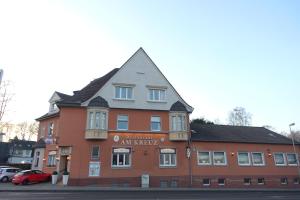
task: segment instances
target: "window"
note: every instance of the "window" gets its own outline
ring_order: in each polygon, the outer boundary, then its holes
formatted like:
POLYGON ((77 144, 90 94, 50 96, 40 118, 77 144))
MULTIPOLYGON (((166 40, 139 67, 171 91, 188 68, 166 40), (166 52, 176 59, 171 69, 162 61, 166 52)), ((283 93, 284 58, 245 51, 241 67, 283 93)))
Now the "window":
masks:
POLYGON ((226 157, 225 152, 213 152, 213 161, 214 165, 225 165, 227 164, 226 159, 226 157))
POLYGON ((294 183, 295 184, 299 184, 300 183, 300 179, 299 178, 295 178, 293 179, 294 183))
POLYGON ((198 165, 211 165, 211 159, 210 152, 198 152, 198 165))
POLYGON ((252 155, 252 164, 255 166, 260 166, 264 165, 264 160, 263 153, 259 152, 253 152, 252 155))
POLYGON ((204 180, 203 178, 202 184, 203 182, 203 186, 209 186, 210 184, 210 179, 206 178, 204 180))
POLYGON ((225 185, 225 179, 223 178, 219 178, 218 181, 218 185, 223 185, 221 186, 225 185))
POLYGON ((115 167, 129 167, 130 165, 130 158, 131 160, 130 152, 131 152, 129 148, 115 148, 113 149, 112 162, 112 166, 115 167))
POLYGON ((115 89, 115 98, 118 99, 129 100, 133 99, 133 89, 132 87, 116 86, 115 89))
POLYGON ((275 165, 279 166, 283 166, 287 164, 286 163, 285 157, 283 153, 275 153, 274 156, 275 165))
POLYGON ((185 114, 176 114, 171 116, 171 131, 186 131, 186 118, 185 114))
POLYGON ((284 178, 281 178, 280 181, 282 185, 287 185, 288 184, 288 180, 285 176, 284 178))
POLYGON ((117 120, 117 129, 120 130, 128 130, 128 116, 126 115, 118 115, 117 120))
POLYGON ((58 108, 56 104, 57 103, 51 103, 50 106, 50 112, 52 112, 58 110, 58 108))
POLYGON ((161 149, 160 152, 160 167, 175 167, 176 165, 176 150, 174 149, 161 149))
POLYGON ((98 110, 89 110, 88 113, 88 127, 86 128, 90 129, 105 130, 107 129, 107 112, 98 110))
POLYGON ((244 185, 251 185, 251 178, 244 178, 244 185))
POLYGON ((166 93, 164 89, 149 89, 149 100, 152 101, 165 101, 166 99, 166 94, 164 93, 166 93))
POLYGON ((288 153, 286 154, 287 158, 287 161, 288 165, 295 166, 297 166, 298 163, 297 158, 297 154, 292 153, 288 153))
POLYGON ((50 124, 49 122, 48 129, 48 136, 52 136, 53 134, 54 124, 52 121, 50 124))
POLYGON ((242 166, 247 166, 251 164, 250 161, 249 153, 247 152, 238 152, 238 164, 242 166))
POLYGON ((151 119, 151 131, 159 131, 161 130, 161 126, 160 117, 158 116, 152 116, 151 119))
POLYGON ((265 183, 265 179, 263 178, 259 178, 258 177, 257 182, 259 185, 264 185, 265 183))
POLYGON ((56 151, 51 151, 50 153, 49 151, 48 157, 48 161, 47 165, 50 166, 56 166, 56 151))
POLYGON ((91 159, 94 160, 99 160, 99 146, 93 146, 92 148, 91 155, 91 159))
POLYGON ((89 175, 90 177, 99 176, 100 174, 100 162, 90 162, 89 165, 89 175))

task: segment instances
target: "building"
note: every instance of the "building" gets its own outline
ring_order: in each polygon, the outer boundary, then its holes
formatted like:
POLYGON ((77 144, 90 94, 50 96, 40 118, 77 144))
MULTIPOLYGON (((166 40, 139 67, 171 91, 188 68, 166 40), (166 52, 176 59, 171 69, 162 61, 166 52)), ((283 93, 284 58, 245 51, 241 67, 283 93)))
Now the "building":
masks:
MULTIPOLYGON (((287 161, 285 167, 278 167, 267 158, 259 169, 253 165, 255 159, 265 159, 265 155, 270 155, 276 157, 275 162, 282 156, 284 161, 298 157, 293 153, 293 147, 288 139, 264 128, 246 127, 214 126, 207 127, 197 126, 190 129, 189 116, 193 109, 178 93, 142 48, 141 48, 119 68, 114 69, 105 75, 93 81, 80 90, 76 91, 71 96, 55 91, 49 101, 50 105, 49 112, 37 119, 40 123, 40 128, 38 140, 44 142, 35 153, 35 165, 47 172, 57 171, 62 172, 66 170, 70 172, 69 185, 83 185, 96 184, 104 186, 181 187, 238 187, 251 186, 255 178, 262 180, 266 183, 259 186, 269 186, 269 176, 278 175, 276 179, 286 178, 287 182, 291 179, 296 182, 297 174, 297 165, 289 165, 287 161), (277 139, 272 143, 263 141, 257 137, 260 133, 271 141, 274 135, 277 139), (245 133, 250 139, 246 139, 245 133), (216 180, 220 184, 215 184, 216 180)), ((281 184, 277 186, 296 186, 298 184, 281 184)), ((272 178, 272 185, 276 185, 272 178)))
POLYGON ((9 148, 9 152, 7 162, 9 164, 31 164, 33 159, 32 152, 33 154, 33 146, 36 142, 33 141, 19 140, 15 138, 15 139, 10 140, 8 144, 9 148))

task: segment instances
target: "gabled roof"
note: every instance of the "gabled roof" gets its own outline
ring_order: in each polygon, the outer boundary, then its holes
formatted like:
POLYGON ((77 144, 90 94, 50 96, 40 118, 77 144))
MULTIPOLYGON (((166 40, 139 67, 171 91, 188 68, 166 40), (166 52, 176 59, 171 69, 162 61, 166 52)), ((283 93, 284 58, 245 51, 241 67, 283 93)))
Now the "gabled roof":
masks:
POLYGON ((44 120, 45 119, 52 118, 58 116, 59 116, 59 111, 55 111, 57 112, 53 112, 47 113, 44 115, 36 119, 38 121, 44 120))
POLYGON ((237 126, 221 125, 206 125, 192 124, 190 128, 191 128, 192 132, 191 139, 193 141, 202 141, 209 142, 207 141, 216 142, 223 142, 244 143, 249 143, 272 144, 292 144, 292 140, 284 136, 267 129, 263 127, 237 126))
POLYGON ((57 105, 60 106, 80 106, 82 102, 83 102, 89 99, 104 86, 107 81, 119 70, 119 68, 115 68, 105 75, 99 78, 94 80, 91 82, 86 86, 80 90, 79 91, 75 91, 73 96, 65 95, 66 99, 62 98, 63 100, 57 102, 57 105))

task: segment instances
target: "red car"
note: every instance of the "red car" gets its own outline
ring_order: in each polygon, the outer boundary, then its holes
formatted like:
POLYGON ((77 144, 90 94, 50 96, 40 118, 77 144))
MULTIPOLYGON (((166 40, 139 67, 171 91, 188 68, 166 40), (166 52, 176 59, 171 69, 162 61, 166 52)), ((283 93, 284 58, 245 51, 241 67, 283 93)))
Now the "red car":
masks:
POLYGON ((25 185, 29 183, 33 183, 49 181, 51 180, 51 174, 42 172, 43 171, 37 170, 25 170, 23 171, 22 171, 13 176, 12 181, 12 183, 18 185, 16 184, 21 184, 25 185))

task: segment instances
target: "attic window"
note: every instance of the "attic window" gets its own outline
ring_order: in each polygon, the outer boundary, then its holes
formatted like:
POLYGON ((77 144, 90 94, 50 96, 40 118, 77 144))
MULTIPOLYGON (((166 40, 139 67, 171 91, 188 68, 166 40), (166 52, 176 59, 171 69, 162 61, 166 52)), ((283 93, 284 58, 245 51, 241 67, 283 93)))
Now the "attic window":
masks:
POLYGON ((56 104, 57 103, 51 103, 50 106, 50 112, 52 112, 58 110, 58 108, 56 104))

